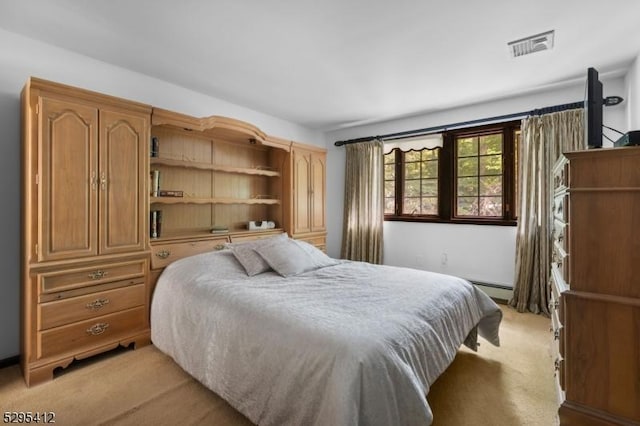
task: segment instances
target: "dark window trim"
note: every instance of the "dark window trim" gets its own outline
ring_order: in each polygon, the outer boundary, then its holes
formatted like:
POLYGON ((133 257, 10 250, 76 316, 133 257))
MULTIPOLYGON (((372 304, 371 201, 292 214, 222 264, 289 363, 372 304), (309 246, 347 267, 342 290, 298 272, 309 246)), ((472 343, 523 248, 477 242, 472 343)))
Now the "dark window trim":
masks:
POLYGON ((443 147, 439 149, 438 161, 439 175, 438 183, 439 199, 438 216, 416 215, 404 215, 400 214, 403 197, 404 185, 404 158, 400 150, 395 150, 396 170, 394 214, 385 214, 384 221, 391 221, 462 224, 483 225, 516 226, 518 221, 515 215, 515 196, 516 192, 514 175, 514 134, 520 128, 521 120, 509 121, 511 122, 496 123, 469 128, 457 129, 443 132, 443 147), (456 169, 454 165, 454 151, 456 138, 467 136, 480 136, 493 133, 497 130, 503 130, 503 218, 477 218, 457 217, 453 216, 455 198, 454 194, 456 178, 456 169))

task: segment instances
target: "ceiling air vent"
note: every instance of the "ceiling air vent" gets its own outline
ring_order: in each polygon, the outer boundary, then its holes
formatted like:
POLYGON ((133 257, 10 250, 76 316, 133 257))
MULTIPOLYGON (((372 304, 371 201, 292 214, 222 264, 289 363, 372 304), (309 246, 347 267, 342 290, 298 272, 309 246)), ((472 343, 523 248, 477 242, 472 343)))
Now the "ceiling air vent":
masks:
POLYGON ((553 49, 554 39, 554 30, 553 30, 535 35, 514 41, 508 43, 512 57, 518 57, 540 51, 553 49))

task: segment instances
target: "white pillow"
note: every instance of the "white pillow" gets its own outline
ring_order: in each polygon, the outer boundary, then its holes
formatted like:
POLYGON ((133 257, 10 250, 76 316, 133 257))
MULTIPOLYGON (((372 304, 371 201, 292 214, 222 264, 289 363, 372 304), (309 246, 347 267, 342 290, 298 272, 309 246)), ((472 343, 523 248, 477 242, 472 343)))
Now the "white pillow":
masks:
POLYGON ((327 255, 322 251, 315 246, 305 241, 301 240, 292 240, 297 244, 308 254, 311 256, 315 263, 317 268, 335 265, 341 262, 337 260, 332 258, 327 255))
POLYGON ((308 243, 287 238, 288 239, 275 240, 254 249, 269 265, 275 271, 284 277, 287 277, 338 263, 335 259, 332 259, 308 243))
POLYGON ((304 249, 295 240, 289 239, 273 241, 255 248, 255 250, 276 272, 285 277, 296 275, 310 270, 317 269, 317 261, 304 249))
POLYGON ((271 270, 270 265, 254 250, 256 248, 274 241, 283 240, 287 240, 287 235, 283 233, 276 236, 260 239, 234 243, 227 243, 226 247, 230 249, 240 264, 242 265, 249 276, 253 276, 271 270))

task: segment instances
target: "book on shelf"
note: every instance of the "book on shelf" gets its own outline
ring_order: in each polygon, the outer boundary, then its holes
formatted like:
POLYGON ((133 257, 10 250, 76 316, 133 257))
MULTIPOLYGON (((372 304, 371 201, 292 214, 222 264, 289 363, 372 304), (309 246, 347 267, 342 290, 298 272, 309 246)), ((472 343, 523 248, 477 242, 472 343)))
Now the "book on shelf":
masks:
POLYGON ((150 210, 150 238, 158 238, 161 236, 162 210, 150 210))
POLYGON ((183 191, 181 190, 159 190, 158 192, 158 196, 163 197, 183 197, 183 191))
POLYGON ((159 196, 160 180, 160 171, 156 169, 155 169, 151 171, 151 194, 154 198, 155 197, 159 196))
POLYGON ((159 155, 159 139, 156 137, 152 137, 151 139, 150 156, 153 157, 158 157, 159 155))

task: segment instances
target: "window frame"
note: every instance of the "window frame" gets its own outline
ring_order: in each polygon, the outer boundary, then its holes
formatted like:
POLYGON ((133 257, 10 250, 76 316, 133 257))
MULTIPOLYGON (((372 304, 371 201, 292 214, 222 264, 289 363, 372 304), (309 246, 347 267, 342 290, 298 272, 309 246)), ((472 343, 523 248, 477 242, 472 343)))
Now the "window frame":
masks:
POLYGON ((394 149, 395 155, 395 193, 394 214, 385 214, 384 221, 391 221, 449 223, 487 225, 498 225, 513 226, 517 225, 516 187, 516 145, 515 136, 521 127, 521 120, 451 130, 442 132, 443 140, 443 148, 438 148, 438 215, 413 215, 401 214, 404 195, 404 153, 398 149, 394 149), (502 160, 503 174, 502 217, 455 217, 455 213, 457 175, 456 174, 456 139, 461 138, 491 134, 501 130, 503 139, 502 160))

